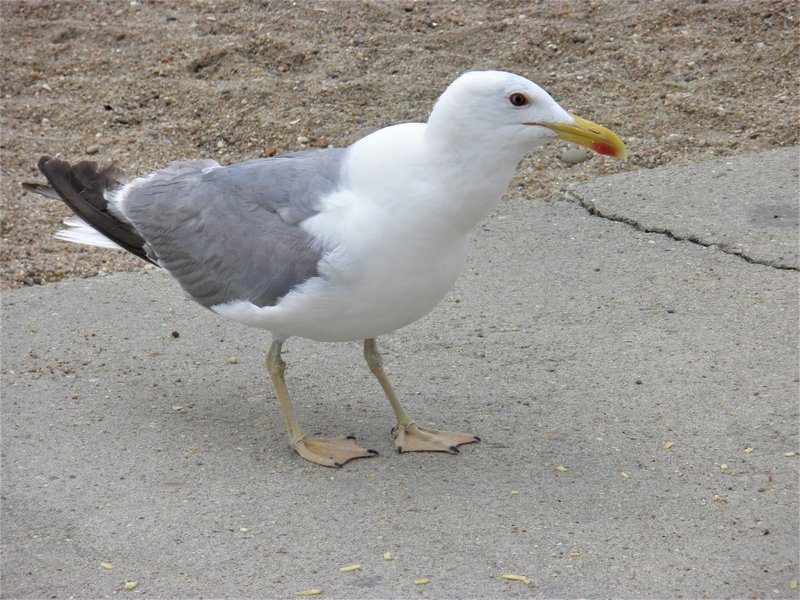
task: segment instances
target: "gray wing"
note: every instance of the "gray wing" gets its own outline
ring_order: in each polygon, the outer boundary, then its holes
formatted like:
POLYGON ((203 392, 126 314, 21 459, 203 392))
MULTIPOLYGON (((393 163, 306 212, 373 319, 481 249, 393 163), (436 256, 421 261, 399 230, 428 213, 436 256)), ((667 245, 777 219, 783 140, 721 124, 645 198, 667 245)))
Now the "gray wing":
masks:
POLYGON ((177 163, 152 175, 144 184, 131 186, 122 208, 126 217, 146 240, 159 262, 197 302, 207 307, 235 300, 247 300, 259 306, 273 305, 292 288, 317 274, 317 265, 322 253, 311 236, 298 226, 302 221, 318 213, 320 199, 337 188, 344 149, 324 149, 249 161, 225 167, 215 167, 213 160, 177 163))

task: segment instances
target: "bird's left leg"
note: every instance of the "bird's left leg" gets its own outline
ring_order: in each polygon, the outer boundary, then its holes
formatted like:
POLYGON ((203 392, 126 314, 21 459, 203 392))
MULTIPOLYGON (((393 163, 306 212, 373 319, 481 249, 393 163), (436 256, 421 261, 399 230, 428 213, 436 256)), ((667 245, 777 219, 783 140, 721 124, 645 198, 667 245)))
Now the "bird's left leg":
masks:
POLYGON ((357 458, 377 456, 377 451, 363 448, 356 443, 352 437, 327 438, 307 436, 295 418, 289 399, 284 375, 286 366, 281 356, 282 341, 276 338, 273 342, 267 355, 266 365, 278 398, 284 419, 287 425, 290 443, 290 447, 307 460, 325 466, 340 467, 347 462, 357 458))
POLYGON ((454 454, 459 452, 457 446, 464 444, 480 441, 478 437, 468 433, 444 431, 417 425, 406 412, 400 403, 383 369, 383 362, 374 338, 364 340, 364 355, 369 368, 380 384, 397 418, 397 423, 392 430, 395 440, 395 446, 398 452, 433 451, 442 451, 454 454))

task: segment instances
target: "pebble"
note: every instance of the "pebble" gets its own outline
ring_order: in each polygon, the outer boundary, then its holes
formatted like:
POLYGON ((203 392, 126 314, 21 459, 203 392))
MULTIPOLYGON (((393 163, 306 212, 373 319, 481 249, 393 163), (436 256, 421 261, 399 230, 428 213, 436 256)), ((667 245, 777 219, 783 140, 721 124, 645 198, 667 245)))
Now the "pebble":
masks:
POLYGON ((580 148, 571 148, 563 151, 560 158, 564 162, 571 165, 582 163, 591 158, 591 152, 580 148))
POLYGON ((85 148, 85 153, 91 155, 97 154, 101 148, 97 145, 90 145, 85 148))

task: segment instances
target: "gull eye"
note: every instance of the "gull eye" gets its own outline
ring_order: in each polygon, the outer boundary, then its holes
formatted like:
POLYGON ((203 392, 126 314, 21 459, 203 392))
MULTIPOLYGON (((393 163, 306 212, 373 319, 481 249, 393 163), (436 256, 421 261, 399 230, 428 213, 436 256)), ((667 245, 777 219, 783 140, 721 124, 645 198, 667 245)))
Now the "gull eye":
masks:
POLYGON ((516 107, 522 107, 528 105, 529 103, 528 97, 524 94, 520 92, 515 92, 509 95, 508 99, 511 104, 516 107))

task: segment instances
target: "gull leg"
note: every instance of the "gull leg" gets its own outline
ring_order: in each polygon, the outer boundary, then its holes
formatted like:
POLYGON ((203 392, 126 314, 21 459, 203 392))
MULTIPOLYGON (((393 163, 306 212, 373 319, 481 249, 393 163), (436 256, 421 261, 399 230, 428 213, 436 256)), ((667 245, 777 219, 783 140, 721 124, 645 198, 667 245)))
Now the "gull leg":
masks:
POLYGON ((395 446, 398 452, 433 451, 447 452, 454 454, 459 452, 457 446, 464 444, 480 441, 478 437, 468 433, 444 431, 425 427, 417 425, 406 412, 400 403, 383 369, 383 362, 376 345, 375 338, 364 340, 364 355, 369 368, 380 384, 397 418, 397 423, 392 430, 395 440, 395 446))
POLYGON ((296 420, 289 399, 284 376, 286 364, 281 357, 282 341, 274 340, 269 350, 266 359, 266 366, 276 392, 284 419, 287 425, 290 443, 290 447, 307 460, 320 465, 334 467, 340 467, 347 462, 356 458, 371 457, 379 454, 374 450, 366 449, 356 444, 353 437, 325 438, 307 436, 296 420))

